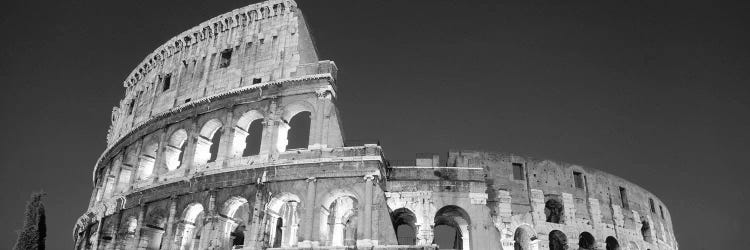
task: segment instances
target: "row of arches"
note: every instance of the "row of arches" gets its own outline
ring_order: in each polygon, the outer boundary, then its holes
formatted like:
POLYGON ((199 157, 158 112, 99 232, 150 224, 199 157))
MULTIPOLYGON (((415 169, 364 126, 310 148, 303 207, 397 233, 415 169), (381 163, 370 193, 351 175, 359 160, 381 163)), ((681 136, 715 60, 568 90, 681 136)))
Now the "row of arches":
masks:
MULTIPOLYGON (((252 109, 241 116, 231 130, 227 131, 227 127, 218 118, 210 119, 203 124, 195 137, 195 147, 192 155, 193 164, 198 166, 216 161, 219 156, 220 147, 226 143, 228 147, 227 158, 237 158, 256 155, 260 153, 265 133, 271 132, 265 130, 266 117, 260 112, 252 109), (234 133, 225 137, 224 133, 234 133), (226 142, 221 138, 230 138, 226 142)), ((151 177, 155 173, 154 168, 157 164, 158 151, 161 143, 164 151, 163 158, 167 173, 186 166, 186 157, 188 141, 190 137, 186 129, 181 128, 172 132, 164 142, 160 142, 157 136, 147 137, 144 141, 140 154, 137 158, 137 169, 136 180, 143 180, 151 177)), ((294 149, 308 148, 312 115, 312 109, 304 105, 293 105, 277 124, 276 145, 269 145, 279 152, 294 149)))
POLYGON ((396 234, 396 238, 399 245, 437 244, 440 249, 463 249, 467 250, 471 248, 470 232, 469 228, 471 224, 470 218, 467 212, 459 206, 451 205, 447 205, 438 210, 435 214, 433 224, 429 226, 431 228, 422 228, 423 225, 417 225, 417 218, 414 212, 406 208, 398 208, 391 213, 391 218, 394 228, 396 234), (418 242, 418 232, 426 229, 432 231, 432 239, 422 239, 427 241, 418 242))
MULTIPOLYGON (((568 241, 568 236, 560 230, 552 230, 548 235, 548 249, 553 250, 565 250, 569 249, 588 250, 593 250, 597 249, 597 242, 595 238, 591 233, 584 231, 579 234, 578 239, 577 248, 572 248, 568 241)), ((523 250, 536 249, 532 247, 532 241, 537 239, 536 235, 529 225, 522 225, 517 228, 514 233, 514 250, 523 250)), ((605 240, 605 250, 623 250, 627 249, 632 250, 636 250, 640 248, 633 242, 630 242, 626 248, 621 248, 618 240, 612 236, 608 236, 605 240)))
MULTIPOLYGON (((135 249, 139 246, 148 249, 167 249, 170 244, 172 249, 189 250, 206 249, 210 246, 217 246, 221 249, 236 249, 248 244, 256 244, 264 249, 269 247, 278 248, 297 246, 299 236, 301 199, 295 194, 284 192, 272 196, 263 206, 255 206, 243 197, 233 196, 225 202, 213 217, 208 215, 207 207, 199 202, 188 203, 172 223, 174 237, 167 241, 169 214, 162 208, 149 209, 141 222, 134 215, 124 219, 119 228, 118 244, 124 249, 135 249), (260 207, 262 212, 253 211, 260 207)), ((333 190, 320 204, 320 225, 319 238, 322 246, 352 246, 356 245, 359 222, 360 201, 353 192, 344 190, 333 190)))

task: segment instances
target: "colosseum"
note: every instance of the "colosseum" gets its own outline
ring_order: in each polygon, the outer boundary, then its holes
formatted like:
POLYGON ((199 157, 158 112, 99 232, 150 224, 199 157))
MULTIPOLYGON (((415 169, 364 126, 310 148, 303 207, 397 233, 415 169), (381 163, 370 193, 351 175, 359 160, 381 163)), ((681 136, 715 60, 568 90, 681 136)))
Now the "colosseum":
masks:
POLYGON ((473 151, 452 151, 445 154, 418 154, 413 161, 388 160, 377 141, 347 142, 337 106, 337 65, 332 61, 319 59, 308 26, 295 1, 273 0, 249 5, 212 18, 170 39, 147 56, 124 80, 125 96, 113 110, 106 148, 97 161, 93 173, 94 188, 85 213, 77 220, 73 233, 76 249, 487 249, 678 249, 668 208, 654 195, 628 180, 591 168, 505 153, 473 151))

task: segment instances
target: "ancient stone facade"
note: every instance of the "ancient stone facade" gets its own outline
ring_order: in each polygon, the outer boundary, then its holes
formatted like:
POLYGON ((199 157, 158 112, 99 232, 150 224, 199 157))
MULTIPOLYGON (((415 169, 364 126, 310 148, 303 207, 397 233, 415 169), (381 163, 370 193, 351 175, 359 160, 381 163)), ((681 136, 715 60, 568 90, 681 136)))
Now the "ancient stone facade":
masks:
POLYGON ((345 143, 336 103, 336 64, 319 60, 304 19, 294 1, 271 0, 236 9, 207 21, 175 37, 154 51, 127 77, 125 97, 113 111, 106 149, 97 161, 93 175, 94 189, 87 209, 74 226, 75 249, 474 249, 678 249, 668 209, 653 194, 621 178, 594 169, 507 154, 469 151, 452 151, 445 157, 422 153, 412 162, 388 161, 377 142, 352 144, 345 143))

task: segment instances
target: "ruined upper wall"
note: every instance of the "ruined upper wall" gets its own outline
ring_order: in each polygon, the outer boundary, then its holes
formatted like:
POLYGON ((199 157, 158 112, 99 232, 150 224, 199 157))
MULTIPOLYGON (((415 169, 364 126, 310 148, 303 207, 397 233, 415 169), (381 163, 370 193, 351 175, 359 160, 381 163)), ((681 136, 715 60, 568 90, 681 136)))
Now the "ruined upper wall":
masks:
POLYGON ((597 169, 566 163, 517 155, 508 153, 463 150, 450 152, 446 155, 419 154, 415 161, 390 161, 388 191, 400 193, 426 192, 441 193, 467 192, 486 195, 487 203, 493 213, 502 214, 501 210, 507 212, 503 220, 512 221, 516 224, 530 223, 538 230, 564 229, 568 233, 584 230, 594 231, 602 238, 612 233, 606 230, 616 227, 622 240, 626 235, 640 244, 651 246, 662 244, 676 246, 670 211, 666 205, 654 194, 632 182, 597 169), (553 223, 544 223, 546 204, 550 199, 562 205, 564 217, 563 222, 553 223), (527 221, 523 218, 526 213, 536 217, 536 221, 527 221), (605 228, 605 230, 596 231, 580 225, 591 225, 595 228, 605 228))
POLYGON ((124 82, 126 90, 125 96, 112 111, 112 124, 107 136, 107 144, 111 145, 138 126, 158 115, 212 96, 223 94, 234 90, 297 79, 313 77, 335 77, 336 67, 331 61, 319 62, 312 38, 302 15, 294 1, 278 0, 270 0, 239 8, 208 20, 172 38, 146 57, 128 76, 124 82))

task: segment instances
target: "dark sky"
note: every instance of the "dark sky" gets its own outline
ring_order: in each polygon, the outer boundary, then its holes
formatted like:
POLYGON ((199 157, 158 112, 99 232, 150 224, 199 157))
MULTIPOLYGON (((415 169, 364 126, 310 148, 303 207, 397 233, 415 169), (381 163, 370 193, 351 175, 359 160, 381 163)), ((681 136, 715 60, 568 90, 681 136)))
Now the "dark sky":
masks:
MULTIPOLYGON (((747 231, 750 215, 747 155, 750 151, 750 31, 749 4, 709 1, 548 1, 325 1, 299 0, 299 4, 311 26, 321 58, 335 60, 339 68, 339 106, 348 139, 378 138, 391 159, 410 159, 418 152, 444 152, 450 149, 477 149, 512 152, 594 167, 628 179, 653 192, 670 208, 681 249, 740 249, 750 241, 741 231, 747 231)), ((123 96, 122 80, 149 53, 172 36, 212 17, 253 1, 86 1, 3 1, 0 5, 0 96, 2 115, 0 131, 0 199, 1 209, 0 248, 10 248, 15 241, 15 230, 21 227, 24 205, 33 189, 47 192, 48 244, 53 249, 71 248, 74 219, 83 213, 92 191, 91 174, 94 162, 104 149, 111 109, 123 96)))

